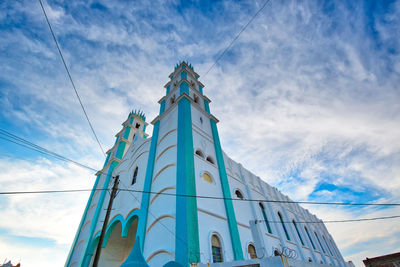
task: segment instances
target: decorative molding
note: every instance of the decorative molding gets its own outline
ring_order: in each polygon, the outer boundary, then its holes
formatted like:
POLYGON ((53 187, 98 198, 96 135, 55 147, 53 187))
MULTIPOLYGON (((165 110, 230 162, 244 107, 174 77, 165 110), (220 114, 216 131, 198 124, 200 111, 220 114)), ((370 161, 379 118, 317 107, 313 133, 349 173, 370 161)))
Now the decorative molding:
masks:
POLYGON ((153 178, 152 181, 153 184, 154 182, 162 172, 166 169, 170 167, 176 166, 176 165, 174 162, 173 164, 169 164, 165 166, 159 171, 157 173, 153 178))
POLYGON ((174 220, 175 220, 175 217, 174 216, 169 214, 164 214, 166 215, 163 215, 154 220, 147 229, 146 232, 147 233, 149 232, 156 223, 165 218, 170 218, 174 220))

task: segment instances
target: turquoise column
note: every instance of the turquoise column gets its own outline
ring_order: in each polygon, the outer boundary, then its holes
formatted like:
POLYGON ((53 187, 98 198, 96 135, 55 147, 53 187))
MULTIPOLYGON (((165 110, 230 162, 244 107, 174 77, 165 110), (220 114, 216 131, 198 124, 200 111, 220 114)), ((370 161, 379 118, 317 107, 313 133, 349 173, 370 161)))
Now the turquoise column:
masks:
POLYGON ((108 170, 107 175, 105 179, 101 193, 96 209, 95 213, 92 220, 91 227, 89 233, 88 238, 85 244, 85 251, 84 255, 81 259, 79 265, 80 266, 89 266, 87 265, 91 256, 90 254, 89 247, 88 245, 92 242, 92 238, 98 221, 99 216, 103 206, 104 199, 107 193, 107 189, 111 178, 112 177, 112 173, 115 168, 118 164, 118 162, 116 161, 112 161, 108 170))
MULTIPOLYGON (((155 155, 159 132, 160 121, 157 121, 154 125, 150 148, 146 171, 143 191, 147 192, 151 192, 151 186, 154 169, 155 155)), ((140 248, 144 248, 145 237, 146 233, 148 215, 148 211, 150 199, 150 193, 143 193, 142 198, 140 211, 141 215, 139 219, 137 231, 136 236, 139 237, 141 244, 140 248)), ((165 100, 162 100, 160 107, 160 116, 165 110, 165 100)))
MULTIPOLYGON (((85 208, 83 216, 79 225, 78 230, 76 234, 74 239, 73 244, 68 255, 67 260, 65 266, 69 266, 71 260, 72 252, 74 249, 82 228, 83 224, 86 219, 87 214, 88 210, 91 205, 92 200, 93 196, 96 191, 97 185, 101 175, 98 175, 96 179, 95 183, 91 192, 89 199, 85 208)), ((108 154, 106 162, 106 164, 109 157, 109 154, 108 154)))
MULTIPOLYGON (((147 192, 151 192, 151 184, 154 170, 154 166, 156 150, 157 143, 159 131, 159 127, 160 123, 158 120, 154 125, 149 154, 146 171, 143 191, 147 192)), ((149 193, 143 193, 142 195, 141 206, 140 211, 141 209, 141 215, 139 219, 137 231, 136 237, 140 237, 141 246, 139 247, 144 248, 144 244, 147 224, 150 195, 149 193)))
MULTIPOLYGON (((223 157, 220 141, 216 124, 214 120, 210 118, 211 127, 214 143, 215 150, 217 159, 219 173, 222 189, 224 200, 225 208, 227 216, 232 246, 233 251, 235 260, 244 260, 242 248, 235 215, 231 198, 230 189, 223 157)), ((210 113, 209 103, 204 99, 205 108, 206 112, 210 113)))
MULTIPOLYGON (((177 178, 176 182, 178 195, 196 195, 196 189, 194 163, 194 157, 191 112, 190 101, 186 98, 182 98, 178 104, 177 157, 177 178)), ((177 196, 176 201, 176 222, 175 261, 187 267, 191 263, 200 262, 200 254, 198 230, 198 225, 197 202, 196 198, 190 198, 181 196, 177 196)), ((186 86, 181 86, 181 94, 186 88, 186 86)))

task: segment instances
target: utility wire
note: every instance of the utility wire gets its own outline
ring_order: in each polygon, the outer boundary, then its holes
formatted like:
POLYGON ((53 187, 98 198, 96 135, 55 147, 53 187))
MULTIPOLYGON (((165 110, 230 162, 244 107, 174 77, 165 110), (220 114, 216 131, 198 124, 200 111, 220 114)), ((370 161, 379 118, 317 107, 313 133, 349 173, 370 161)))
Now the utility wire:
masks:
MULTIPOLYGON (((354 222, 369 221, 382 220, 389 219, 400 218, 400 215, 394 215, 392 216, 384 216, 380 217, 364 218, 357 219, 337 220, 331 220, 323 221, 325 220, 317 221, 295 221, 297 225, 297 223, 316 223, 314 224, 323 223, 321 224, 330 223, 339 223, 354 222)), ((282 223, 281 221, 267 221, 270 223, 282 223)), ((257 220, 257 222, 264 222, 267 220, 257 220)), ((283 221, 283 223, 292 223, 292 222, 283 221)))
POLYGON ((106 155, 101 145, 93 127, 90 121, 77 90, 69 70, 67 66, 60 48, 54 32, 50 23, 47 15, 41 0, 38 0, 41 6, 44 15, 51 33, 58 50, 60 56, 62 60, 64 66, 76 95, 86 118, 95 138, 104 156, 106 155))
MULTIPOLYGON (((214 196, 194 195, 179 194, 162 192, 158 192, 148 191, 129 189, 125 188, 125 189, 120 188, 119 191, 133 192, 145 194, 163 195, 179 197, 186 197, 204 199, 229 200, 235 201, 258 202, 278 203, 287 204, 303 204, 326 205, 331 205, 354 206, 400 206, 400 203, 359 203, 337 202, 323 202, 301 201, 272 200, 264 199, 250 199, 230 198, 218 197, 214 196)), ((64 190, 49 190, 27 191, 6 191, 0 192, 0 195, 7 195, 30 194, 38 194, 59 193, 78 192, 91 191, 93 190, 98 191, 109 190, 107 189, 68 189, 64 190)))
MULTIPOLYGON (((392 216, 375 217, 369 218, 352 219, 344 220, 310 221, 296 221, 296 223, 337 223, 352 222, 367 221, 382 220, 387 219, 400 218, 400 215, 394 215, 392 216)), ((60 193, 79 192, 92 191, 92 189, 72 189, 68 190, 53 190, 31 191, 18 191, 0 192, 0 195, 9 195, 28 194, 32 194, 55 193, 60 193)), ((130 192, 131 194, 136 200, 140 206, 140 201, 131 192, 136 192, 143 193, 143 191, 126 189, 118 189, 119 191, 123 191, 130 192)), ((169 194, 167 195, 182 196, 195 197, 200 198, 204 198, 204 196, 191 196, 185 195, 169 194)), ((96 191, 109 191, 108 187, 107 189, 93 189, 96 191)), ((171 234, 175 235, 173 232, 164 225, 163 225, 171 234)), ((270 223, 281 223, 281 221, 267 221, 270 223)), ((149 211, 152 216, 156 219, 157 218, 154 214, 149 211)), ((258 222, 265 222, 265 220, 255 220, 258 222)), ((268 200, 261 200, 265 202, 271 202, 268 200)), ((212 199, 224 199, 222 198, 218 198, 216 197, 212 199)), ((284 223, 292 223, 290 222, 284 221, 284 223)), ((240 199, 232 199, 235 200, 242 200, 240 199)), ((127 187, 123 184, 122 184, 125 188, 127 187)), ((163 194, 162 192, 158 194, 163 194)))
POLYGON ((91 170, 92 171, 97 172, 97 170, 93 168, 86 165, 80 163, 76 161, 65 157, 49 150, 31 142, 21 137, 15 135, 5 130, 0 128, 0 135, 7 136, 5 137, 0 136, 0 139, 2 139, 13 143, 32 150, 36 151, 45 155, 51 156, 55 158, 66 162, 70 162, 80 167, 91 170))
MULTIPOLYGON (((129 189, 118 189, 121 191, 127 191, 141 193, 154 194, 175 196, 188 197, 200 198, 209 199, 221 199, 238 201, 261 202, 296 204, 330 205, 355 206, 400 206, 400 203, 362 203, 340 202, 325 202, 303 201, 272 200, 261 199, 231 198, 227 198, 211 196, 191 195, 182 194, 178 194, 163 192, 158 192, 148 191, 129 189)), ((70 162, 80 167, 93 171, 97 172, 97 170, 93 168, 68 158, 46 149, 27 140, 23 138, 17 136, 5 130, 0 128, 0 134, 4 135, 9 138, 0 137, 0 138, 24 147, 34 150, 43 154, 51 156, 63 161, 70 162), (7 139, 12 138, 13 140, 7 139)), ((51 193, 74 192, 89 191, 94 190, 92 189, 73 189, 69 190, 54 190, 32 191, 20 191, 0 192, 0 195, 30 194, 51 193)), ((95 190, 107 190, 105 189, 94 189, 95 190)), ((107 174, 103 172, 99 171, 101 174, 107 174)))
POLYGON ((218 62, 230 48, 233 44, 240 36, 246 29, 260 12, 263 10, 270 0, 267 0, 261 7, 253 16, 248 22, 241 30, 237 35, 226 48, 219 56, 213 64, 205 73, 203 76, 203 79, 210 71, 218 62))

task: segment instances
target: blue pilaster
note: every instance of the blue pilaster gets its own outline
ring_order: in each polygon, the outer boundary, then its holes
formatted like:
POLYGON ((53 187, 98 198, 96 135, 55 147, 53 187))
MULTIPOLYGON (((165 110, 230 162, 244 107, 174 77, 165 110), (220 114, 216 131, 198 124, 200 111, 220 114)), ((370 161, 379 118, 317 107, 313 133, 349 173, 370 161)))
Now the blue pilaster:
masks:
MULTIPOLYGON (((154 125, 153 129, 153 133, 149 153, 149 159, 148 157, 146 172, 143 191, 147 192, 151 191, 151 184, 154 170, 154 166, 156 150, 157 143, 159 132, 160 121, 157 121, 154 125)), ((140 211, 141 209, 141 214, 140 219, 138 223, 138 227, 136 236, 140 238, 141 246, 143 249, 144 245, 145 237, 147 225, 148 211, 149 207, 150 195, 149 193, 143 193, 142 196, 141 206, 140 211)))
MULTIPOLYGON (((178 195, 196 195, 196 189, 194 165, 193 137, 192 130, 191 109, 190 102, 185 96, 178 104, 177 157, 177 180, 176 182, 178 195)), ((176 229, 175 252, 175 261, 185 266, 200 261, 200 256, 198 228, 197 202, 196 198, 190 198, 177 196, 176 201, 176 229)))

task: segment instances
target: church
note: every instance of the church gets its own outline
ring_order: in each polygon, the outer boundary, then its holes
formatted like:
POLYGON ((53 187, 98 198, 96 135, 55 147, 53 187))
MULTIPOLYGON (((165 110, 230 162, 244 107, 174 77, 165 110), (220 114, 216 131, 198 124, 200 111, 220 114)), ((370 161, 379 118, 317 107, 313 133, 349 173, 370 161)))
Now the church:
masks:
POLYGON ((321 220, 249 171, 229 157, 222 149, 217 126, 218 120, 210 111, 210 100, 203 92, 204 87, 191 64, 183 61, 176 66, 165 86, 165 94, 158 102, 160 106, 159 115, 151 121, 153 132, 150 138, 146 132, 147 121, 143 112, 132 111, 117 134, 114 146, 109 150, 103 168, 99 171, 66 262, 65 267, 92 266, 110 197, 109 190, 113 185, 114 179, 119 179, 118 192, 114 199, 101 250, 99 266, 265 266, 347 266, 331 235, 321 220))

